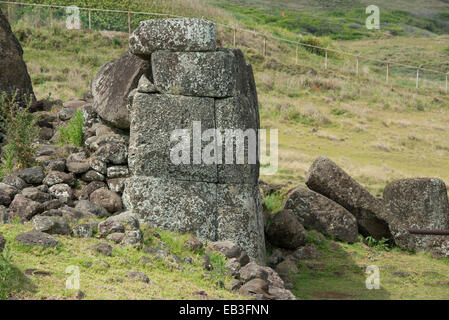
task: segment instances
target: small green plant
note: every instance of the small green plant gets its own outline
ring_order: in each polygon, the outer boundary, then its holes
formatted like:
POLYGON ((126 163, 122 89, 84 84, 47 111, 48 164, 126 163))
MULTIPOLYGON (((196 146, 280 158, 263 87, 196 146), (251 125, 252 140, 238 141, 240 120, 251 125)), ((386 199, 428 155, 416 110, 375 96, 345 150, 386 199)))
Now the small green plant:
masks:
POLYGON ((28 111, 31 105, 31 98, 24 104, 18 102, 17 98, 20 90, 16 89, 15 93, 11 96, 3 92, 0 97, 0 128, 4 135, 4 139, 7 143, 4 149, 3 159, 1 167, 1 175, 14 171, 16 169, 23 169, 32 166, 35 162, 35 148, 33 144, 39 136, 39 129, 35 116, 28 111))
POLYGON ((81 147, 83 142, 83 115, 81 111, 77 110, 74 114, 73 118, 71 119, 66 127, 60 127, 59 129, 60 137, 60 141, 59 141, 61 145, 68 145, 70 144, 77 147, 81 147))
POLYGON ((371 248, 372 248, 378 251, 390 251, 390 246, 388 242, 389 240, 385 238, 379 239, 381 240, 376 240, 376 239, 370 236, 369 236, 365 238, 365 240, 366 244, 371 248))
POLYGON ((282 208, 283 200, 279 192, 275 192, 265 197, 264 200, 265 207, 266 207, 268 211, 272 212, 276 212, 281 210, 282 208))
POLYGON ((216 275, 221 275, 225 273, 226 271, 225 264, 226 266, 226 258, 223 254, 214 252, 215 253, 210 254, 210 262, 214 269, 214 272, 218 274, 216 275))
POLYGON ((14 270, 12 266, 11 259, 12 261, 12 256, 10 252, 9 247, 6 247, 4 251, 0 256, 0 300, 6 300, 9 296, 11 289, 11 282, 14 277, 14 270))

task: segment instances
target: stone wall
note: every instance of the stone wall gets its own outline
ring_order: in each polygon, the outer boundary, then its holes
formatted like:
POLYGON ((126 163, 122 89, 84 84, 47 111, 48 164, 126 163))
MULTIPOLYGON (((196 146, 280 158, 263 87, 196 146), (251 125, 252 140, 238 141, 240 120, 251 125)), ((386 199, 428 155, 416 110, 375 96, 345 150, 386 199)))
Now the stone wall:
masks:
MULTIPOLYGON (((195 131, 194 122, 201 122, 201 134, 209 129, 218 129, 210 140, 200 142, 203 148, 212 143, 218 146, 234 142, 224 140, 220 133, 227 129, 253 129, 256 134, 259 127, 258 101, 252 68, 246 62, 241 50, 216 48, 216 26, 209 21, 197 19, 156 19, 142 22, 130 38, 130 51, 151 65, 150 71, 141 76, 138 88, 131 93, 130 114, 130 139, 128 159, 131 176, 125 183, 123 200, 126 207, 136 212, 151 225, 180 232, 190 232, 209 240, 230 240, 237 243, 259 262, 265 261, 265 245, 261 198, 258 186, 259 162, 251 164, 247 153, 243 164, 225 164, 224 151, 222 162, 216 161, 212 164, 199 163, 183 164, 172 164, 170 153, 176 142, 171 141, 172 131, 182 129, 195 131)), ((219 153, 212 152, 213 157, 218 161, 219 153)))

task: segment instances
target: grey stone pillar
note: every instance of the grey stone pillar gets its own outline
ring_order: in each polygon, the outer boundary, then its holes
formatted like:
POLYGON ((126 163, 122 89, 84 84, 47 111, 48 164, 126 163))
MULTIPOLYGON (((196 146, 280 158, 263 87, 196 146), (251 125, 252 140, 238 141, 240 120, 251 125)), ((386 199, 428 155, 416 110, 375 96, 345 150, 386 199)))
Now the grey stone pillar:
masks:
POLYGON ((237 243, 259 262, 263 262, 265 257, 265 246, 261 199, 258 186, 259 168, 259 143, 258 130, 260 126, 257 95, 252 68, 247 64, 241 50, 216 48, 216 25, 206 20, 196 19, 157 19, 142 22, 130 38, 130 52, 151 62, 151 79, 143 78, 134 96, 130 114, 130 131, 129 164, 132 175, 126 182, 123 198, 126 207, 136 212, 151 225, 179 232, 189 232, 213 241, 228 240, 237 243), (228 129, 238 129, 249 137, 255 132, 255 145, 249 145, 247 139, 244 148, 244 162, 226 164, 226 146, 234 148, 232 154, 235 159, 237 141, 225 135, 228 129), (190 163, 174 164, 170 157, 176 146, 180 146, 179 141, 171 141, 173 130, 188 130, 190 139, 184 143, 190 163), (208 163, 197 161, 195 150, 201 150, 200 154, 210 154, 215 161, 208 163), (207 139, 200 136, 212 128, 214 133, 207 139))

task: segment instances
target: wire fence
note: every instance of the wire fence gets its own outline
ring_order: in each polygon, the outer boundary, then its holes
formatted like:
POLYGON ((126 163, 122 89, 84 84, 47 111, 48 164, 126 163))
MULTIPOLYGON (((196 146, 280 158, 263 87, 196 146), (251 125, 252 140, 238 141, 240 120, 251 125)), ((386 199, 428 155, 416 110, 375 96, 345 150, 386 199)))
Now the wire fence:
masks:
MULTIPOLYGON (((252 49, 264 56, 270 55, 270 50, 278 49, 281 44, 289 51, 288 56, 292 58, 284 62, 293 65, 298 65, 303 54, 313 52, 317 54, 318 59, 317 64, 324 70, 331 69, 355 76, 383 82, 388 85, 397 85, 406 87, 425 88, 431 88, 443 93, 448 93, 448 82, 449 72, 422 66, 409 65, 383 59, 376 59, 332 48, 319 46, 278 37, 265 33, 220 23, 216 23, 219 30, 219 38, 226 43, 235 47, 239 45, 239 39, 246 38, 245 47, 249 42, 252 49)), ((141 12, 77 7, 80 23, 79 28, 87 30, 108 31, 115 31, 131 33, 140 21, 152 18, 182 18, 182 16, 159 12, 141 12)), ((56 24, 66 22, 70 15, 74 13, 74 7, 53 5, 24 3, 18 2, 0 1, 0 8, 7 16, 10 22, 17 22, 26 17, 32 15, 40 26, 48 25, 52 26, 56 24)))

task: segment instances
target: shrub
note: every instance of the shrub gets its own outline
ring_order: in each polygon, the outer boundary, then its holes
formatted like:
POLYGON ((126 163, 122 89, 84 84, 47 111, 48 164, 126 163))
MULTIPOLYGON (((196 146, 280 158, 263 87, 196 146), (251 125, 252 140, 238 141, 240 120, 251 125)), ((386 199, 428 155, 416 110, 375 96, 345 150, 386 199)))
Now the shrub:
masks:
POLYGON ((1 130, 4 134, 4 138, 7 143, 5 147, 3 156, 4 160, 1 167, 2 175, 6 172, 11 172, 15 169, 22 169, 32 166, 35 162, 34 158, 36 150, 33 144, 39 135, 39 128, 35 116, 28 111, 31 105, 31 97, 25 106, 18 103, 16 99, 19 91, 17 88, 12 97, 3 92, 0 98, 0 126, 1 130))
POLYGON ((6 300, 9 296, 11 289, 11 282, 14 277, 14 270, 11 263, 11 254, 8 247, 5 247, 4 253, 0 254, 0 300, 6 300))
POLYGON ((78 109, 74 114, 73 118, 71 119, 66 127, 59 127, 60 139, 60 144, 65 145, 70 144, 77 147, 81 147, 83 142, 83 123, 84 121, 82 112, 78 109))

